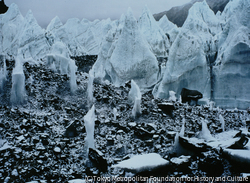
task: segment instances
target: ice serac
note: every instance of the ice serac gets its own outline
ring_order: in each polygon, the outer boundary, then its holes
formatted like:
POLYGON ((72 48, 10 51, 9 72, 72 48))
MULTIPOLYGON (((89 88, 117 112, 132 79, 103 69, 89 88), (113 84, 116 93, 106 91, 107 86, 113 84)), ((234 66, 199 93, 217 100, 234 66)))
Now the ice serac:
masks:
POLYGON ((68 75, 70 78, 70 85, 71 93, 74 94, 77 89, 76 76, 77 67, 75 63, 75 61, 70 58, 68 49, 66 45, 62 42, 60 42, 56 41, 52 46, 50 50, 50 54, 47 54, 46 56, 47 62, 47 66, 51 68, 53 71, 58 72, 61 74, 68 74, 68 75))
POLYGON ((21 55, 17 56, 15 64, 15 68, 13 69, 12 76, 12 81, 11 96, 10 101, 12 105, 16 105, 23 104, 25 100, 25 93, 26 95, 25 88, 25 76, 23 70, 23 59, 21 55))
POLYGON ((71 18, 70 20, 69 18, 63 27, 65 30, 67 34, 70 41, 68 45, 69 49, 71 52, 72 56, 76 56, 85 55, 86 53, 86 51, 83 43, 82 45, 79 39, 78 41, 78 37, 85 33, 86 31, 86 26, 83 25, 79 19, 75 18, 71 18))
POLYGON ((0 66, 1 64, 0 69, 0 95, 4 90, 4 85, 6 81, 7 72, 6 63, 5 57, 4 55, 0 55, 0 66))
POLYGON ((205 1, 194 4, 190 10, 187 18, 182 28, 180 29, 178 34, 170 49, 169 55, 169 59, 166 65, 166 69, 163 76, 162 80, 159 84, 155 86, 153 93, 155 97, 164 98, 169 98, 169 91, 175 91, 178 97, 180 95, 182 88, 188 88, 192 90, 198 90, 203 94, 203 98, 210 98, 211 89, 210 74, 210 65, 208 62, 206 55, 211 54, 215 54, 216 50, 213 41, 213 36, 218 28, 218 30, 220 29, 219 22, 217 18, 213 12, 209 7, 205 1))
POLYGON ((225 108, 236 108, 245 109, 250 106, 250 94, 249 92, 250 88, 248 84, 246 84, 250 82, 250 37, 249 39, 250 31, 250 2, 247 0, 238 0, 234 1, 229 2, 221 16, 225 23, 222 33, 218 35, 218 45, 219 43, 218 55, 213 68, 214 80, 214 100, 217 106, 225 108))
POLYGON ((132 102, 133 100, 134 105, 132 111, 132 116, 133 118, 137 118, 141 113, 141 94, 139 86, 133 81, 135 80, 131 80, 131 89, 129 93, 128 97, 132 102))
POLYGON ((69 60, 69 69, 70 81, 70 85, 71 93, 74 94, 77 89, 76 76, 77 67, 74 60, 70 59, 69 60))
POLYGON ((85 141, 86 139, 87 149, 89 148, 93 148, 93 149, 95 148, 94 141, 94 134, 95 118, 95 106, 93 105, 92 107, 84 117, 85 127, 87 135, 85 141))
POLYGON ((97 45, 98 45, 98 49, 97 52, 95 52, 96 55, 99 54, 99 50, 103 41, 107 34, 111 29, 116 28, 116 25, 112 22, 110 18, 102 20, 96 20, 91 24, 90 29, 90 30, 92 33, 97 45))
POLYGON ((176 26, 178 25, 176 25, 170 21, 168 19, 166 15, 165 15, 157 22, 159 27, 160 27, 167 36, 170 42, 170 46, 174 41, 179 32, 179 28, 176 26))
POLYGON ((175 24, 168 20, 167 16, 165 14, 158 22, 159 27, 166 33, 172 29, 177 28, 177 26, 175 24))
MULTIPOLYGON (((50 46, 54 46, 52 45, 57 42, 61 42, 65 44, 65 45, 73 45, 74 41, 75 41, 74 39, 72 40, 70 39, 68 34, 64 27, 62 22, 61 21, 57 15, 55 18, 53 18, 47 27, 45 35, 46 35, 46 39, 47 39, 50 45, 50 46)), ((74 50, 70 50, 70 46, 68 48, 69 50, 74 52, 74 50)), ((68 54, 71 55, 71 53, 68 54)))
POLYGON ((147 42, 144 38, 138 27, 137 22, 132 13, 131 9, 129 9, 126 14, 124 19, 124 25, 121 32, 117 32, 109 31, 104 41, 96 62, 93 67, 95 78, 100 78, 104 80, 106 79, 111 81, 115 86, 119 86, 123 85, 127 81, 134 80, 138 84, 140 88, 148 87, 156 83, 157 79, 158 67, 158 62, 156 58, 152 52, 147 42))
POLYGON ((170 46, 170 44, 168 38, 163 31, 158 25, 152 14, 146 5, 141 16, 138 21, 139 28, 145 38, 148 42, 154 54, 158 56, 167 56, 168 54, 168 50, 170 46))
POLYGON ((2 52, 6 55, 10 55, 13 56, 17 55, 18 50, 19 46, 19 41, 18 36, 20 32, 22 25, 24 21, 24 18, 20 12, 18 7, 15 3, 11 4, 7 12, 1 16, 2 21, 0 24, 2 24, 1 30, 1 34, 5 36, 1 36, 0 37, 2 37, 2 41, 0 43, 1 44, 0 49, 3 49, 1 50, 0 51, 2 52))
POLYGON ((35 19, 31 10, 30 9, 25 17, 24 22, 20 31, 20 34, 18 35, 19 39, 19 45, 18 54, 22 54, 25 59, 30 58, 32 58, 36 60, 44 57, 48 52, 50 47, 45 37, 45 30, 40 27, 35 19))

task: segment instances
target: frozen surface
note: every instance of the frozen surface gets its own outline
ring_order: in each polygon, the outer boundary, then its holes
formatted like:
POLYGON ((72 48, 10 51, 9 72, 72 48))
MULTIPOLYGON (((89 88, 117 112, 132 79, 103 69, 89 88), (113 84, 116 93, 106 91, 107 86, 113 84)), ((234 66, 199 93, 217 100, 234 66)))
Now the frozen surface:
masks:
POLYGON ((119 163, 115 165, 112 166, 114 167, 118 167, 120 168, 132 170, 138 172, 145 170, 151 170, 155 168, 169 164, 169 161, 162 158, 159 154, 154 153, 150 153, 148 154, 138 155, 134 155, 134 156, 127 160, 122 161, 119 163))

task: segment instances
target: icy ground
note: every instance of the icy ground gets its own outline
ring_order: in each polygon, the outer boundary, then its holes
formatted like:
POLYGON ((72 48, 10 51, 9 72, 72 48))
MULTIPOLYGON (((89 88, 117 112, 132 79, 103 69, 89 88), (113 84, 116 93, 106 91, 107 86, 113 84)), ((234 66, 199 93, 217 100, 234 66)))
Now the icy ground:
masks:
POLYGON ((95 124, 95 148, 103 153, 103 157, 107 160, 108 164, 107 172, 102 172, 95 166, 87 161, 85 141, 86 133, 83 119, 89 110, 87 99, 88 70, 97 57, 78 57, 76 63, 78 70, 76 74, 78 87, 74 96, 70 94, 69 76, 55 73, 41 63, 34 64, 30 63, 24 63, 24 70, 26 81, 26 103, 22 106, 13 107, 9 104, 11 85, 11 75, 15 61, 7 61, 8 75, 4 93, 1 94, 0 117, 0 151, 0 182, 27 182, 31 181, 64 182, 75 179, 79 180, 91 175, 108 177, 113 176, 184 176, 239 176, 243 173, 249 172, 249 168, 230 161, 223 156, 220 151, 210 150, 200 153, 192 153, 186 150, 181 154, 190 156, 181 156, 173 150, 174 140, 176 133, 180 132, 183 120, 185 117, 185 137, 196 137, 201 130, 204 118, 208 121, 208 128, 212 135, 222 133, 220 114, 225 120, 225 131, 239 129, 246 126, 250 119, 250 115, 247 111, 233 110, 224 110, 207 106, 190 106, 186 104, 159 99, 155 99, 150 92, 143 94, 141 100, 141 115, 137 120, 132 117, 133 104, 129 101, 128 96, 131 87, 130 83, 117 88, 109 84, 100 84, 95 80, 93 93, 95 100, 96 115, 95 124), (152 170, 139 172, 113 168, 114 165, 135 155, 147 154, 156 153, 169 162, 166 166, 152 170), (175 108, 172 115, 165 114, 157 105, 164 102, 173 104, 175 108), (79 63, 88 63, 85 67, 79 63), (116 118, 113 111, 117 113, 116 118))

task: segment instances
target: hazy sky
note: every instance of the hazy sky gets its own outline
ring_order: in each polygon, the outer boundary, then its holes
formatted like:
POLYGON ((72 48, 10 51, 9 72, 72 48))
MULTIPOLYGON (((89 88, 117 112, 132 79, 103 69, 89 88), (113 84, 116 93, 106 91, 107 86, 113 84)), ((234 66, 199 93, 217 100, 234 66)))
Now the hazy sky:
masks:
POLYGON ((181 5, 191 1, 189 0, 5 0, 6 5, 8 6, 13 2, 17 4, 23 16, 25 16, 29 9, 31 9, 35 17, 40 25, 44 27, 56 16, 60 18, 63 23, 70 18, 78 18, 80 19, 85 18, 89 20, 101 19, 105 19, 109 18, 114 19, 119 19, 122 14, 127 12, 128 6, 132 8, 134 15, 137 19, 139 18, 145 5, 147 5, 153 14, 168 10, 172 7, 181 5))

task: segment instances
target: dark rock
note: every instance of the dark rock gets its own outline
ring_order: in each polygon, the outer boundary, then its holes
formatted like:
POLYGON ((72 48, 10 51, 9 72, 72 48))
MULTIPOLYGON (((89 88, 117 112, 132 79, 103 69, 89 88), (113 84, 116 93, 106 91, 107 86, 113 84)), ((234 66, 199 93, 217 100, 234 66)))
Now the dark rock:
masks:
POLYGON ((249 140, 245 134, 242 134, 241 130, 240 132, 235 135, 234 138, 240 137, 240 139, 230 146, 227 148, 234 149, 243 149, 246 144, 247 144, 249 140))
POLYGON ((189 105, 197 105, 198 99, 202 98, 203 97, 202 93, 198 92, 200 91, 195 90, 191 90, 184 88, 183 88, 181 92, 182 103, 184 103, 188 102, 189 105))
POLYGON ((214 152, 208 151, 210 152, 203 153, 204 157, 201 157, 201 158, 198 164, 199 169, 207 173, 207 176, 221 176, 223 174, 224 170, 223 164, 219 155, 214 152))
POLYGON ((5 4, 4 0, 0 1, 0 14, 3 14, 7 12, 8 8, 5 4))
POLYGON ((103 153, 98 150, 95 150, 91 148, 89 148, 89 152, 88 156, 90 160, 100 171, 105 172, 107 171, 108 164, 106 159, 104 157, 103 153))
POLYGON ((173 111, 175 108, 173 104, 171 103, 159 103, 158 106, 162 111, 163 112, 166 114, 167 114, 172 117, 173 115, 173 111))
POLYGON ((137 137, 144 140, 152 139, 153 137, 153 133, 151 133, 143 128, 142 127, 138 127, 134 129, 134 132, 137 137))
POLYGON ((67 137, 74 137, 78 136, 78 133, 76 127, 77 129, 75 122, 72 122, 71 124, 66 127, 66 130, 64 135, 67 137))
POLYGON ((114 144, 114 139, 111 137, 107 137, 107 146, 115 145, 114 144))

